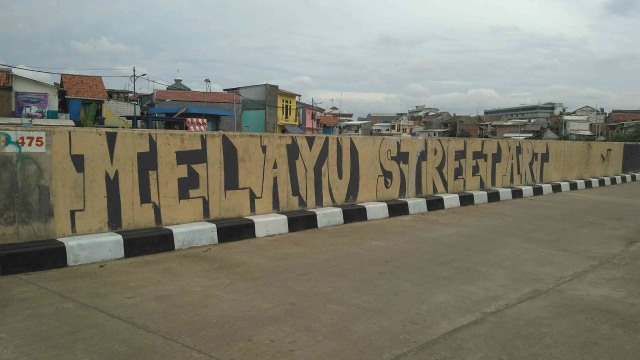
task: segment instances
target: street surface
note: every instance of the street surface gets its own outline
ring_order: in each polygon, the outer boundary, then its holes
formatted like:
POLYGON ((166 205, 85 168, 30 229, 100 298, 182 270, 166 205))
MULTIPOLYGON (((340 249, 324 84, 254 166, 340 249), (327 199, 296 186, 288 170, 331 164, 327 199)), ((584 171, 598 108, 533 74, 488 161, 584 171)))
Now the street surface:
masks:
POLYGON ((451 359, 640 359, 640 245, 640 181, 603 188, 577 191, 295 233, 117 261, 0 278, 0 359, 451 359))

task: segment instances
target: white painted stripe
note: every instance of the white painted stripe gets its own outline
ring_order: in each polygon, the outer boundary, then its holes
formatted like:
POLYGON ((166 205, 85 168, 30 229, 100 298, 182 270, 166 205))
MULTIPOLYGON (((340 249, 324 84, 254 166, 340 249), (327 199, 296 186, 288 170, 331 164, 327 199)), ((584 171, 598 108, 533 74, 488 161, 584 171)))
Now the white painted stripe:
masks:
POLYGON ((474 204, 476 205, 488 203, 488 197, 487 192, 483 191, 468 191, 468 192, 473 194, 474 196, 474 204))
POLYGON ((459 196, 456 194, 439 194, 440 197, 443 198, 444 208, 447 209, 451 208, 460 207, 460 203, 459 196))
POLYGON ((566 192, 570 191, 570 186, 569 182, 556 182, 556 183, 561 185, 561 188, 562 192, 566 192))
POLYGON ((215 224, 204 222, 197 222, 193 223, 167 226, 165 228, 172 230, 174 239, 175 249, 181 249, 198 246, 209 245, 218 243, 217 233, 215 224))
POLYGON ((591 181, 592 187, 592 188, 596 188, 599 187, 599 181, 598 179, 590 178, 589 180, 591 181))
POLYGON ((611 179, 608 177, 603 177, 603 178, 605 182, 605 186, 610 186, 611 184, 611 179))
POLYGON ((511 189, 501 188, 495 188, 495 190, 499 191, 500 201, 509 200, 513 199, 512 198, 512 194, 511 189))
POLYGON ((537 184, 540 185, 542 187, 543 195, 553 194, 552 184, 537 184))
POLYGON ((343 216, 342 209, 335 207, 326 207, 322 208, 310 209, 308 210, 316 213, 318 228, 321 228, 345 224, 343 216))
POLYGON ((100 234, 83 235, 56 239, 64 243, 66 249, 67 261, 68 266, 92 263, 112 260, 124 258, 124 248, 122 236, 116 233, 102 233, 100 234))
POLYGON ((626 178, 627 182, 631 182, 632 180, 632 179, 631 175, 622 175, 626 178))
POLYGON ((615 176, 616 182, 616 184, 621 184, 622 182, 621 176, 615 176))
POLYGON ((405 199, 399 199, 407 202, 409 211, 409 214, 415 214, 427 212, 428 210, 426 203, 426 199, 416 198, 409 198, 405 199))
POLYGON ((585 187, 585 181, 583 180, 575 180, 577 184, 577 189, 580 190, 585 189, 586 185, 585 187))
POLYGON ((529 186, 515 186, 518 188, 522 189, 523 197, 525 198, 534 196, 533 187, 529 186))
POLYGON ((386 203, 380 202, 368 202, 359 204, 365 207, 367 214, 367 220, 374 220, 388 218, 389 216, 388 207, 386 203))
POLYGON ((253 220, 255 224, 255 229, 256 237, 264 237, 268 236, 288 233, 288 220, 285 215, 277 214, 267 214, 263 215, 258 215, 245 217, 252 220, 253 220))

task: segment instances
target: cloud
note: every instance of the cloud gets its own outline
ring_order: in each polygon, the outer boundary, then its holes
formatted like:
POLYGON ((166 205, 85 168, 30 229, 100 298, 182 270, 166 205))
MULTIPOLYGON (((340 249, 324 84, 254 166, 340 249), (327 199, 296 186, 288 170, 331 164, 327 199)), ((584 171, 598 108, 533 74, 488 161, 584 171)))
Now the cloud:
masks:
POLYGON ((411 83, 405 88, 405 93, 409 94, 416 97, 426 97, 430 95, 430 91, 424 86, 420 84, 415 83, 411 83))
MULTIPOLYGON (((141 71, 172 84, 178 68, 185 84, 194 89, 204 89, 203 77, 211 77, 214 89, 225 88, 269 82, 302 95, 303 101, 324 101, 323 107, 339 106, 342 91, 342 107, 360 117, 370 112, 405 112, 416 105, 433 106, 449 112, 476 114, 486 108, 512 106, 525 102, 550 101, 562 102, 569 107, 595 103, 608 107, 638 108, 640 73, 640 41, 639 2, 635 0, 568 1, 528 0, 470 2, 462 0, 431 2, 412 0, 394 2, 355 0, 346 2, 336 0, 289 2, 284 0, 231 2, 227 1, 183 2, 178 8, 169 0, 139 0, 144 12, 124 13, 118 10, 129 4, 122 0, 108 3, 69 0, 68 6, 12 1, 0 16, 7 23, 17 13, 35 13, 41 21, 18 24, 10 36, 0 36, 0 48, 6 64, 71 68, 122 68, 127 71, 89 72, 95 74, 130 76, 133 65, 141 71), (159 21, 172 22, 177 26, 158 25, 159 21), (131 34, 152 34, 133 38, 131 34), (64 38, 60 33, 77 35, 64 38)), ((130 78, 103 78, 107 87, 131 86, 130 78)), ((163 86, 140 82, 142 88, 163 86)))
POLYGON ((419 58, 414 58, 410 60, 408 65, 408 69, 415 72, 429 72, 435 70, 437 70, 439 66, 439 62, 436 58, 428 57, 417 57, 419 58))
POLYGON ((628 17, 640 15, 640 3, 636 0, 609 0, 604 3, 604 7, 609 13, 620 16, 624 16, 628 17))
POLYGON ((302 76, 297 76, 289 80, 283 82, 284 86, 291 89, 295 92, 299 92, 303 90, 312 90, 315 86, 313 79, 309 76, 305 75, 300 75, 302 76))
POLYGON ((115 55, 127 54, 133 52, 137 52, 141 49, 134 47, 132 47, 120 42, 114 42, 103 36, 97 38, 93 38, 82 41, 72 40, 70 43, 71 49, 78 53, 88 55, 106 54, 115 55))

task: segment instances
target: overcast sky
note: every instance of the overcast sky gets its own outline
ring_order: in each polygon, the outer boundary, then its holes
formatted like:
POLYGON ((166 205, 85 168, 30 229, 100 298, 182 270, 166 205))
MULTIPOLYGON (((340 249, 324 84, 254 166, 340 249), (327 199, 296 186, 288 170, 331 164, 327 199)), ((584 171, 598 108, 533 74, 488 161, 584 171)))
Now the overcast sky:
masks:
MULTIPOLYGON (((195 90, 204 90, 204 77, 210 77, 214 90, 268 82, 302 95, 302 101, 310 102, 312 97, 326 107, 343 105, 341 110, 365 117, 367 113, 397 113, 422 104, 458 114, 482 114, 483 109, 541 102, 562 102, 571 110, 586 104, 607 109, 640 109, 640 1, 632 0, 438 0, 392 1, 370 0, 331 0, 119 1, 3 1, 0 20, 0 64, 75 69, 129 69, 133 67, 172 84, 178 68, 185 84, 195 90)), ((107 88, 124 88, 131 85, 128 78, 104 78, 107 88)), ((131 75, 130 71, 105 71, 52 70, 62 72, 107 75, 131 75)), ((30 73, 32 77, 49 82, 59 81, 59 76, 30 73)), ((164 87, 141 81, 137 84, 144 90, 164 87)))

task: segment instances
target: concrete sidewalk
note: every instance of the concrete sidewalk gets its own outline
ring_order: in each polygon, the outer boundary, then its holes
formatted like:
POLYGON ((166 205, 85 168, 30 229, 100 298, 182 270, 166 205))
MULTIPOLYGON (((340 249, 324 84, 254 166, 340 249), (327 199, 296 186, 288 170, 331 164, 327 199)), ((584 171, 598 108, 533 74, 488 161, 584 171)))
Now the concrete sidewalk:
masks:
POLYGON ((0 359, 189 359, 637 359, 640 349, 640 248, 634 245, 640 238, 640 182, 613 186, 353 224, 110 262, 0 278, 0 359))

